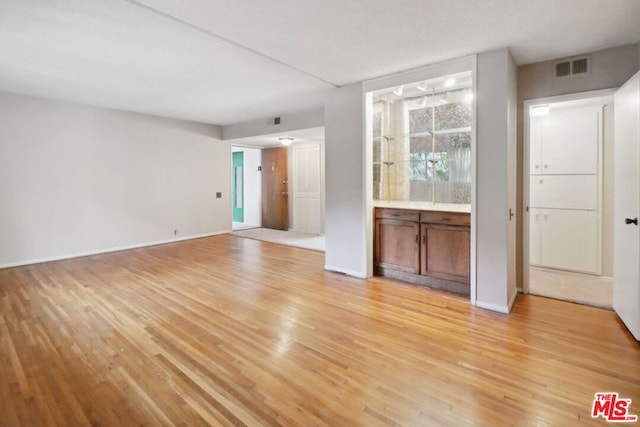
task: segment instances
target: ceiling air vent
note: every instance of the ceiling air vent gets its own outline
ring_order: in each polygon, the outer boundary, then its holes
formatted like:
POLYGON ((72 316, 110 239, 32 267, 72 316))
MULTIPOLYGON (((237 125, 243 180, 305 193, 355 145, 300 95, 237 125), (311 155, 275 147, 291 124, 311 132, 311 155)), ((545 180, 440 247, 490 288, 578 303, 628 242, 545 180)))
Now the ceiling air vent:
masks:
POLYGON ((577 75, 583 75, 589 73, 590 63, 588 55, 587 57, 582 57, 574 58, 555 63, 555 77, 559 78, 577 75))

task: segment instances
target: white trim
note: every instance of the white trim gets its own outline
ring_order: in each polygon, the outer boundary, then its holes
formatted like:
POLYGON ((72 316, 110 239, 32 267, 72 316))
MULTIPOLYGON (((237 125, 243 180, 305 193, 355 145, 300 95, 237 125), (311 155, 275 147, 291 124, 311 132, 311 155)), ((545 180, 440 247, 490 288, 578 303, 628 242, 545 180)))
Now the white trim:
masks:
POLYGON ((509 314, 510 310, 510 306, 508 305, 502 305, 490 303, 487 303, 477 300, 476 299, 475 304, 476 307, 497 312, 504 314, 509 314))
POLYGON ((373 277, 374 263, 374 225, 373 182, 373 159, 372 126, 371 120, 373 113, 371 110, 373 97, 372 93, 365 90, 363 85, 362 97, 363 109, 362 127, 363 143, 364 181, 364 226, 366 254, 365 260, 366 276, 373 277))
POLYGON ((356 271, 347 269, 343 269, 326 265, 325 264, 324 269, 327 271, 337 273, 345 274, 345 275, 357 278, 363 279, 367 279, 367 275, 356 271))
POLYGON ((509 314, 515 302, 517 295, 520 291, 519 289, 512 294, 507 305, 506 306, 478 301, 476 300, 474 305, 477 307, 505 314, 509 314))
MULTIPOLYGON (((523 119, 523 145, 522 168, 523 175, 522 184, 523 195, 522 202, 523 223, 522 234, 522 293, 528 294, 530 286, 529 242, 530 230, 528 207, 530 195, 529 183, 530 165, 530 123, 529 108, 533 105, 555 103, 593 98, 604 96, 613 96, 617 89, 615 88, 607 88, 598 90, 554 96, 524 100, 522 109, 523 119)), ((603 175, 602 160, 604 140, 602 124, 598 130, 601 135, 599 137, 599 173, 601 176, 599 185, 602 186, 603 175)), ((599 213, 601 218, 603 210, 602 203, 602 189, 600 188, 598 193, 599 213)), ((599 251, 601 251, 602 241, 602 236, 600 236, 599 251)), ((604 123, 604 117, 601 113, 601 123, 604 123)), ((602 235, 602 229, 598 233, 602 235)))
POLYGON ((178 242, 183 241, 231 233, 233 230, 225 230, 223 231, 196 235, 178 238, 123 246, 76 253, 57 256, 26 260, 4 264, 0 264, 0 269, 16 267, 27 265, 54 261, 102 254, 146 247, 178 242))
POLYGON ((471 134, 471 196, 470 219, 470 304, 474 306, 477 306, 477 233, 478 229, 477 224, 477 133, 477 55, 473 55, 471 59, 472 83, 473 98, 472 101, 471 134))

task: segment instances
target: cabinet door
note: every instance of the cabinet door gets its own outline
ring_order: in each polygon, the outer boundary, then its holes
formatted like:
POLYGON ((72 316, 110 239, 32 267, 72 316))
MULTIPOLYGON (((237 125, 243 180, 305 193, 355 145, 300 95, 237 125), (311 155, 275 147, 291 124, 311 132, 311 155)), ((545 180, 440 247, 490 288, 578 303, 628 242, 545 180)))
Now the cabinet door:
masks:
POLYGON ((531 169, 533 173, 552 174, 596 174, 598 170, 598 147, 599 133, 600 107, 584 107, 576 108, 553 110, 547 116, 541 117, 544 119, 542 135, 542 158, 540 172, 531 169))
POLYGON ((538 175, 534 176, 530 176, 530 207, 545 208, 573 209, 590 210, 597 210, 598 206, 598 175, 538 175))
POLYGON ((422 224, 421 232, 422 236, 421 274, 438 276, 444 278, 463 278, 468 279, 470 276, 470 228, 465 226, 451 226, 435 224, 422 224))
POLYGON ((529 140, 530 146, 530 174, 535 175, 543 173, 542 170, 542 145, 543 135, 544 117, 530 117, 530 136, 529 140))
POLYGON ((537 266, 541 266, 541 247, 542 229, 543 211, 540 209, 530 208, 529 225, 529 255, 530 265, 537 266))
POLYGON ((548 267, 598 274, 598 233, 597 212, 589 211, 554 209, 546 209, 542 215, 541 264, 548 267))
POLYGON ((417 274, 419 273, 419 224, 415 222, 410 222, 386 219, 378 219, 375 221, 376 231, 376 240, 375 244, 376 254, 376 266, 384 268, 390 268, 406 272, 417 274))

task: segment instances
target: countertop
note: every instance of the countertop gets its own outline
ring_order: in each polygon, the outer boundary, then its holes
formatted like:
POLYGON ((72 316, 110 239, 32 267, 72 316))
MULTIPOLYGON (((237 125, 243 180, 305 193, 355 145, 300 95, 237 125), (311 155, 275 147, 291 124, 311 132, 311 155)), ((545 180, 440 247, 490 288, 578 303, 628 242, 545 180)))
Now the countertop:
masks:
POLYGON ((400 201, 392 201, 388 202, 382 201, 374 201, 372 206, 383 208, 406 209, 418 210, 433 211, 453 212, 470 213, 470 205, 466 204, 452 204, 440 203, 422 202, 400 201))

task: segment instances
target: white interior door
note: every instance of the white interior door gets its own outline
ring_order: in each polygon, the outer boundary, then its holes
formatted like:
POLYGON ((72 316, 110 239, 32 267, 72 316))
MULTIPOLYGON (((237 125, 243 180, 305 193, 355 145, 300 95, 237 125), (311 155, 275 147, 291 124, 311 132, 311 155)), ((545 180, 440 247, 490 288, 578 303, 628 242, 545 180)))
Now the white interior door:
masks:
POLYGON ((615 93, 615 166, 614 239, 614 309, 636 339, 640 341, 640 234, 637 222, 640 214, 640 71, 615 93))

